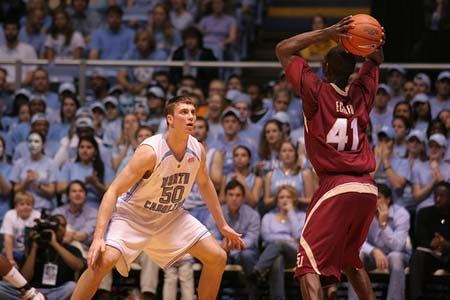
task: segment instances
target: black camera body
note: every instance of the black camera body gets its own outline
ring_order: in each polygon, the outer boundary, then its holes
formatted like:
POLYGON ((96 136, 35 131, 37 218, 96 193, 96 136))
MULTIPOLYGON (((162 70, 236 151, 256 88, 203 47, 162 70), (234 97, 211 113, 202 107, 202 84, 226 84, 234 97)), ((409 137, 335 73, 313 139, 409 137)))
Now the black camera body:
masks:
POLYGON ((35 221, 36 225, 31 228, 31 231, 36 231, 39 235, 38 239, 37 237, 37 242, 41 244, 49 243, 51 241, 52 235, 50 231, 54 231, 56 235, 59 225, 58 219, 54 219, 50 218, 51 219, 35 219, 35 221))

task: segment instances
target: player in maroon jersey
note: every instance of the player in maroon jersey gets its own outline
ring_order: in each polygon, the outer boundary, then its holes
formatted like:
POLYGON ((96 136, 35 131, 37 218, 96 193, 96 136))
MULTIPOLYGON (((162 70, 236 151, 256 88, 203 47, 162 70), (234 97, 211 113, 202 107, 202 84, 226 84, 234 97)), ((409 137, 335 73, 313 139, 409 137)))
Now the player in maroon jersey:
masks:
POLYGON ((370 112, 377 89, 379 70, 378 66, 383 60, 383 53, 381 48, 369 56, 360 68, 357 78, 348 86, 348 78, 355 68, 355 57, 341 48, 337 47, 330 50, 322 63, 323 71, 326 81, 322 81, 310 68, 306 60, 295 55, 301 50, 315 43, 330 40, 338 40, 354 24, 350 15, 334 25, 324 29, 300 34, 282 41, 276 46, 276 54, 286 73, 286 77, 303 101, 303 109, 305 117, 305 142, 308 156, 319 178, 319 187, 310 204, 300 242, 295 277, 300 283, 303 299, 323 299, 321 283, 325 285, 340 281, 341 270, 345 272, 360 299, 376 299, 368 277, 359 258, 359 250, 365 240, 376 209, 377 189, 369 173, 375 169, 375 160, 366 135, 370 112))

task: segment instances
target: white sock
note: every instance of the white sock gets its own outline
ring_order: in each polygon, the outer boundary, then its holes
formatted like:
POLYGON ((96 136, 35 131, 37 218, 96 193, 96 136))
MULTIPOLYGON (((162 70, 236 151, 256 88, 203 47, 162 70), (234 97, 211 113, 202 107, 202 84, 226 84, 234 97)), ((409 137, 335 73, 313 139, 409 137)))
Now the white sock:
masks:
POLYGON ((27 283, 27 281, 19 271, 14 267, 13 267, 8 274, 3 277, 3 279, 14 285, 16 288, 20 288, 25 286, 27 283))

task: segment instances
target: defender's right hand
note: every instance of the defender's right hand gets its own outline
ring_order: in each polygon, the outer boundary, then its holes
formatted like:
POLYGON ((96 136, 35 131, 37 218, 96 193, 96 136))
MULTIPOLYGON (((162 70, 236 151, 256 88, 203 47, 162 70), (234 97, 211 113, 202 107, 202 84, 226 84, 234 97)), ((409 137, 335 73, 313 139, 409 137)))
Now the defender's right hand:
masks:
POLYGON ((89 250, 88 255, 88 267, 95 269, 95 264, 99 256, 106 250, 106 246, 104 240, 102 239, 94 239, 89 250))

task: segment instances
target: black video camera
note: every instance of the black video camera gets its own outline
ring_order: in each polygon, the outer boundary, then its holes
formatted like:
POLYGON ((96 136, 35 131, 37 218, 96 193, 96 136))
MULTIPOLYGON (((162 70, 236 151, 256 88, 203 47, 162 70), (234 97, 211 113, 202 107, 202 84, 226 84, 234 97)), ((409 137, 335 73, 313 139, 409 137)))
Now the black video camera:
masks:
POLYGON ((58 230, 59 225, 59 221, 58 219, 43 212, 40 219, 36 219, 34 220, 36 224, 33 227, 29 228, 30 232, 37 232, 38 236, 36 240, 38 244, 47 244, 51 241, 52 235, 50 231, 52 231, 56 234, 58 230))

